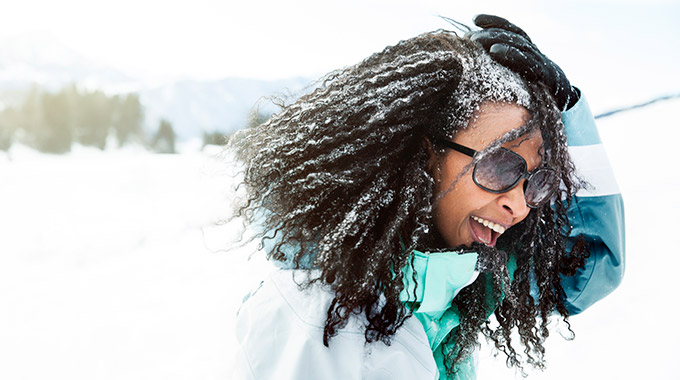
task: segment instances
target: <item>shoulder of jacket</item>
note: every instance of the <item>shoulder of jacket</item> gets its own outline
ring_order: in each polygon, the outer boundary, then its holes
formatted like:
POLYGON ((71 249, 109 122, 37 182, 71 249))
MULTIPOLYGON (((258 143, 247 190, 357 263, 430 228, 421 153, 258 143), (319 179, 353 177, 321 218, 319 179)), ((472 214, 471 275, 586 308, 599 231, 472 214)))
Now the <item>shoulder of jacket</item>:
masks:
POLYGON ((323 346, 322 337, 328 308, 333 297, 329 286, 318 284, 300 288, 299 284, 303 284, 308 277, 307 271, 282 269, 272 272, 265 280, 260 288, 243 304, 243 314, 239 315, 237 325, 239 339, 255 373, 259 373, 275 355, 270 352, 278 352, 290 359, 297 358, 316 368, 324 363, 322 367, 332 367, 341 372, 352 373, 351 378, 360 373, 376 375, 386 373, 396 376, 390 378, 436 378, 436 368, 425 332, 416 318, 409 318, 391 339, 391 346, 379 341, 366 344, 364 334, 367 321, 360 316, 355 316, 329 341, 329 347, 323 346), (262 356, 270 357, 266 361, 262 356))
MULTIPOLYGON (((290 309, 294 311, 298 319, 309 326, 323 329, 327 314, 327 310, 333 297, 331 290, 327 285, 316 284, 301 290, 297 285, 308 278, 305 271, 284 270, 272 274, 270 278, 290 309)), ((364 365, 370 367, 372 363, 381 363, 400 359, 412 363, 415 359, 428 373, 437 367, 433 360, 432 353, 427 336, 421 323, 416 318, 410 317, 405 322, 391 339, 391 344, 387 345, 380 341, 369 344, 362 344, 367 355, 373 359, 365 361, 364 365)), ((338 333, 333 339, 349 338, 353 340, 358 339, 364 343, 364 334, 367 324, 366 320, 356 315, 338 333)))
POLYGON ((304 270, 281 269, 271 273, 265 281, 264 286, 269 293, 270 301, 276 303, 278 307, 285 309, 291 313, 299 322, 311 328, 322 329, 324 328, 328 308, 333 298, 333 294, 329 287, 320 283, 316 283, 306 286, 301 286, 308 280, 310 273, 304 270))

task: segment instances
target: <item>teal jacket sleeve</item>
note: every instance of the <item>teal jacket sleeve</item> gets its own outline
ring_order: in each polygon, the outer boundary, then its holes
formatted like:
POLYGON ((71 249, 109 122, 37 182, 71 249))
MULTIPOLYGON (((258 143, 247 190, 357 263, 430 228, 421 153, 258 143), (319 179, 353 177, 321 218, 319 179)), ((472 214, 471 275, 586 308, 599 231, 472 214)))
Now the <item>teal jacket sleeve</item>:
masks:
POLYGON ((582 95, 577 104, 562 114, 570 152, 578 172, 590 185, 576 194, 568 211, 568 216, 573 228, 571 236, 584 234, 591 255, 586 261, 585 267, 580 269, 575 276, 563 277, 562 284, 566 294, 566 306, 571 315, 577 314, 612 292, 622 281, 625 265, 625 234, 623 201, 597 130, 593 117, 585 99, 582 95))

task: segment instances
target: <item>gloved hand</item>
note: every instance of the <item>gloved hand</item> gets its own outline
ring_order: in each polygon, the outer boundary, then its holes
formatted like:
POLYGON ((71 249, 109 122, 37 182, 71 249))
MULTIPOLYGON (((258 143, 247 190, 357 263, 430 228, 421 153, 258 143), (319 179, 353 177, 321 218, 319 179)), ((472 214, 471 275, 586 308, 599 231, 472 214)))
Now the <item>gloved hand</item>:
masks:
POLYGON ((569 81, 559 66, 542 54, 526 33, 522 29, 505 19, 497 16, 481 14, 474 18, 474 23, 482 29, 466 33, 472 40, 481 44, 489 53, 493 59, 502 65, 517 73, 526 80, 532 82, 539 81, 546 85, 551 92, 560 110, 565 111, 575 104, 579 97, 579 92, 571 86, 569 81))

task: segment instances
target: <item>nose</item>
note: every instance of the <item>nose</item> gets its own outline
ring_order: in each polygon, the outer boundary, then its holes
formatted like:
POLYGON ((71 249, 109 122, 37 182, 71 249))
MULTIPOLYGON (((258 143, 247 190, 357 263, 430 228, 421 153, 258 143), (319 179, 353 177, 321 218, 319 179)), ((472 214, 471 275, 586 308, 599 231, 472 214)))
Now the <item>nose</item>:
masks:
POLYGON ((526 180, 521 180, 514 188, 507 192, 499 194, 497 201, 499 206, 503 208, 508 213, 518 222, 524 219, 530 211, 530 208, 527 206, 524 191, 524 184, 526 180))

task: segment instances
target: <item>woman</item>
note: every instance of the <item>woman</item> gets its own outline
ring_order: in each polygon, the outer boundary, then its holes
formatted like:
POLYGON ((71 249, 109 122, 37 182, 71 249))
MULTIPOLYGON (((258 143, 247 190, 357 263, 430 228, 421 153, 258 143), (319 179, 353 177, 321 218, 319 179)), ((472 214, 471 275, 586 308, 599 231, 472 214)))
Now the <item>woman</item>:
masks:
POLYGON ((354 66, 329 74, 318 89, 289 105, 264 124, 238 134, 231 145, 244 165, 244 182, 249 194, 238 213, 258 226, 267 254, 283 268, 269 276, 242 306, 237 321, 237 336, 242 346, 234 377, 261 379, 474 379, 474 352, 481 332, 507 355, 507 365, 543 367, 548 318, 557 312, 565 321, 611 291, 620 281, 623 269, 623 204, 613 181, 599 181, 609 172, 588 107, 557 66, 540 53, 521 29, 503 19, 482 15, 474 21, 483 28, 462 38, 445 31, 427 33, 385 49, 354 66), (602 173, 574 166, 585 155, 602 173), (513 331, 519 334, 519 345, 511 339, 513 331), (579 146, 571 155, 566 143, 579 146), (487 322, 493 313, 496 323, 487 322))

